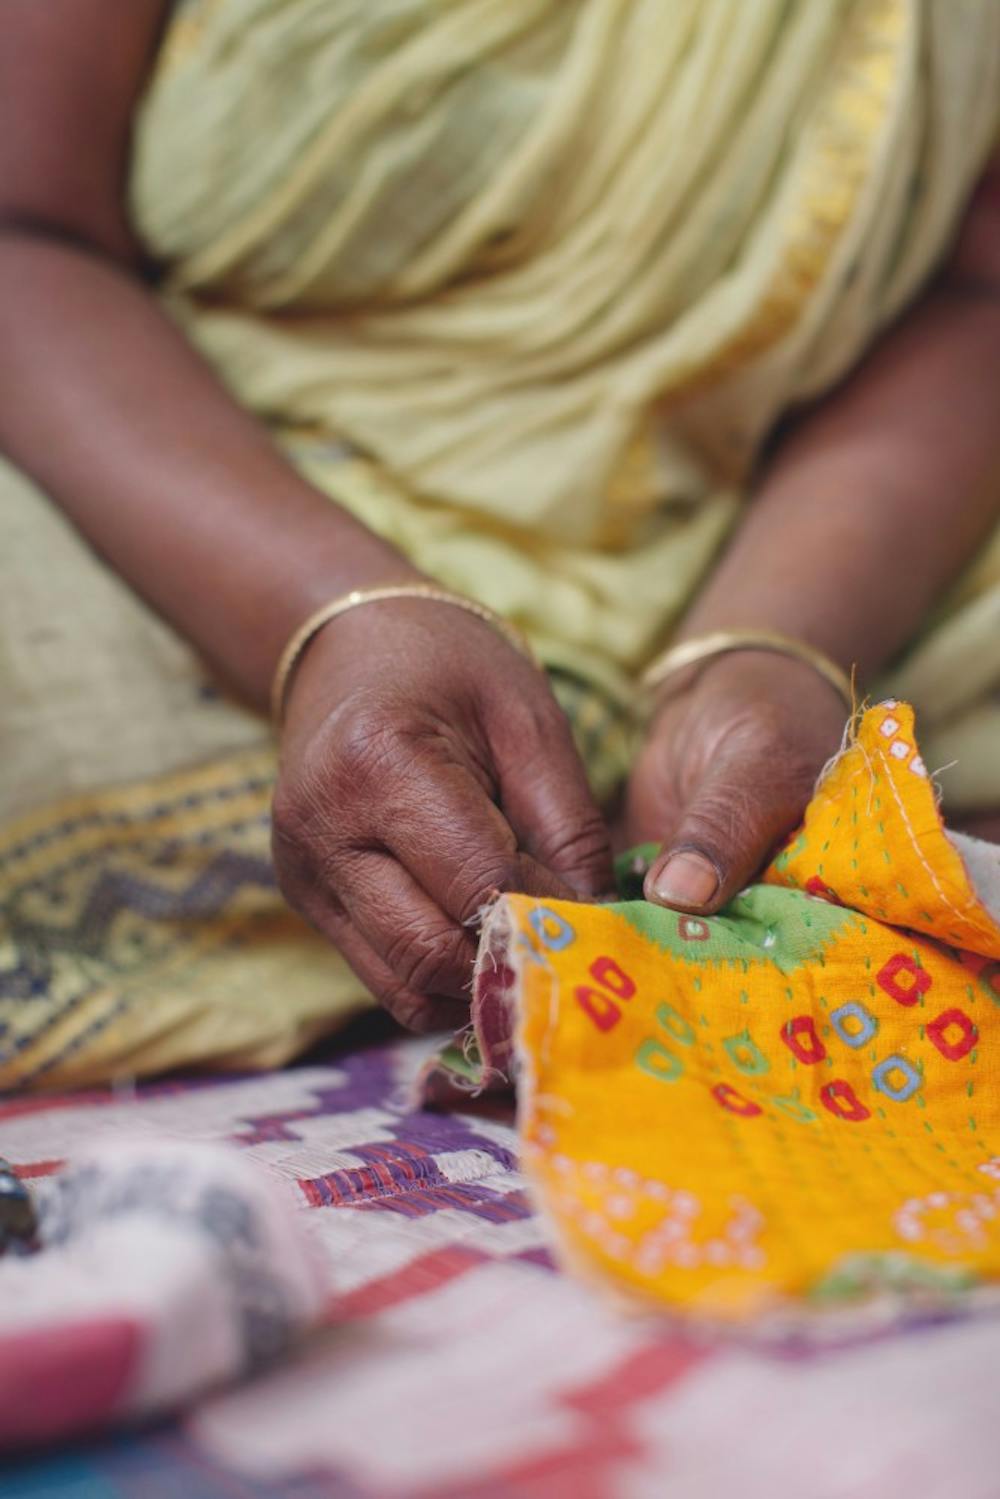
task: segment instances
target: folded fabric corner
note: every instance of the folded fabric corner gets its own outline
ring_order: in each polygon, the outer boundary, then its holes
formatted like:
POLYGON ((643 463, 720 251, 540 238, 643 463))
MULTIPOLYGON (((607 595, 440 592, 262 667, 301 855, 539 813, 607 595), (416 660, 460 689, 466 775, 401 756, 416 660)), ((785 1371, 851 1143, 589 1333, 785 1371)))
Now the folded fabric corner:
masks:
POLYGON ((996 898, 1000 849, 948 838, 916 743, 912 709, 890 701, 864 712, 853 739, 824 775, 801 827, 763 876, 718 916, 701 920, 630 898, 602 907, 505 896, 489 914, 481 944, 473 1009, 480 1073, 472 1067, 465 1086, 514 1070, 518 1080, 520 1128, 526 1168, 566 1260, 611 1289, 678 1314, 802 1337, 828 1336, 858 1319, 881 1324, 988 1299, 1000 1261, 1000 923, 974 881, 996 898))

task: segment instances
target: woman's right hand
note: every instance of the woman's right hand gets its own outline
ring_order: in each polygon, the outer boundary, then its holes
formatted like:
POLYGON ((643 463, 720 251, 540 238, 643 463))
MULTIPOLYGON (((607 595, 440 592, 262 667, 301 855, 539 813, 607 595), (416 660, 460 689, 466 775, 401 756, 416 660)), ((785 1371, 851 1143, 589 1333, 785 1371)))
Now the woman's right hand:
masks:
POLYGON ((490 625, 448 604, 421 599, 393 599, 358 607, 336 618, 313 639, 291 681, 274 809, 273 848, 280 886, 291 904, 335 944, 364 983, 401 1023, 420 1031, 466 1021, 479 915, 496 893, 509 890, 562 899, 603 895, 612 885, 609 839, 561 710, 543 673, 521 655, 490 625))

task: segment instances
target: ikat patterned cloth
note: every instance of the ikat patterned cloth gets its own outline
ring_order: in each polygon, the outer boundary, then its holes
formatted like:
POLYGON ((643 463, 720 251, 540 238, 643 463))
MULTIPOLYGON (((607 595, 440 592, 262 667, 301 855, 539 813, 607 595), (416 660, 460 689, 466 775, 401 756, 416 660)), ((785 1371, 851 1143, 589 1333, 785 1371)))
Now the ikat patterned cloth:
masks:
MULTIPOLYGON (((309 1065, 258 1077, 147 1084, 138 1089, 13 1098, 0 1104, 0 1150, 35 1187, 75 1175, 85 1156, 135 1149, 156 1136, 180 1152, 212 1154, 209 1182, 221 1187, 216 1157, 230 1156, 242 1192, 249 1174, 291 1201, 285 1231, 309 1238, 323 1268, 329 1295, 317 1327, 251 1380, 203 1392, 174 1419, 11 1457, 0 1468, 2 1499, 490 1499, 774 1499, 995 1499, 1000 1446, 996 1407, 1000 1321, 989 1317, 922 1319, 895 1336, 846 1336, 822 1350, 750 1346, 740 1335, 713 1342, 684 1334, 661 1317, 627 1316, 554 1263, 547 1227, 518 1164, 518 1138, 508 1100, 483 1097, 445 1114, 414 1107, 415 1080, 429 1053, 423 1040, 365 1041, 354 1035, 348 1048, 309 1065)), ((149 1341, 113 1328, 63 1340, 65 1378, 48 1385, 48 1414, 105 1423, 132 1369, 149 1357, 149 1341)), ((204 1245, 230 1264, 248 1261, 217 1202, 204 1245)), ((4 1398, 30 1371, 23 1339, 16 1359, 0 1357, 4 1398)), ((104 1255, 92 1262, 113 1301, 116 1268, 104 1255)))

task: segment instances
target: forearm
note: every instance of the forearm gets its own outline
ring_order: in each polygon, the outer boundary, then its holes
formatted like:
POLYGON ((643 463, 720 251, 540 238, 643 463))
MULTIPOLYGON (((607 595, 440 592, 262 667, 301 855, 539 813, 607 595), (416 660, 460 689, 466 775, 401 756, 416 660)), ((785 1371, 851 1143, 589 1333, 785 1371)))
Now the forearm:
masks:
POLYGON ((37 481, 117 571, 251 699, 263 707, 273 666, 288 635, 311 610, 337 592, 414 571, 398 554, 299 477, 253 418, 236 405, 140 282, 108 259, 46 237, 0 229, 0 449, 37 481))
MULTIPOLYGON (((988 285, 966 285, 949 277, 890 335, 846 385, 798 423, 764 471, 743 525, 683 625, 687 636, 729 628, 769 628, 813 643, 847 668, 856 665, 862 689, 919 626, 933 600, 961 568, 996 521, 1000 491, 1000 302, 988 285)), ((843 705, 816 671, 782 655, 722 656, 661 703, 629 783, 628 824, 632 840, 663 839, 666 847, 646 879, 647 898, 681 909, 709 913, 718 910, 755 876, 774 848, 801 820, 821 767, 836 750, 843 730, 843 705)))
POLYGON ((684 636, 722 628, 766 627, 809 640, 848 668, 856 664, 862 684, 881 669, 918 629, 930 606, 969 560, 1000 517, 1000 297, 990 286, 950 276, 888 337, 847 384, 806 417, 776 451, 734 541, 684 622, 684 636))

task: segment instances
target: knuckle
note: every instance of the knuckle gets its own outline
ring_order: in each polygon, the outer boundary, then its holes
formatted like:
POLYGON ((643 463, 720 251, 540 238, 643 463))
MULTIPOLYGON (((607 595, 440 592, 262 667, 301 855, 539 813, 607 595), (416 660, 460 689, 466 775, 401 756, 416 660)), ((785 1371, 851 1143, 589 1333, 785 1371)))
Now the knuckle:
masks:
POLYGON ((610 859, 610 846, 608 834, 603 820, 595 810, 593 814, 571 824, 560 828, 547 839, 541 851, 541 858, 556 869, 603 876, 610 859))
POLYGON ((571 741, 570 722, 554 696, 547 689, 542 693, 512 697, 504 702, 504 725, 508 739, 517 745, 522 756, 551 752, 552 742, 571 741))
POLYGON ((415 921, 399 929, 386 950, 383 959, 406 990, 419 996, 452 988, 462 979, 463 957, 459 936, 450 927, 415 921))
POLYGON ((609 840, 604 821, 596 811, 556 830, 548 839, 546 851, 562 863, 583 866, 602 861, 609 853, 609 840))
POLYGON ((518 867, 516 853, 512 846, 510 852, 487 860, 480 852, 456 861, 445 897, 445 905, 463 927, 472 924, 497 893, 515 889, 518 882, 518 867))
POLYGON ((777 705, 764 698, 733 706, 721 721, 714 724, 708 738, 709 758, 714 759, 716 755, 738 759, 741 764, 748 766, 766 760, 771 761, 783 752, 786 723, 777 705))
POLYGON ((382 1005, 400 1025, 411 1032, 422 1034, 435 1029, 435 1007, 432 1001, 425 996, 415 995, 401 985, 384 990, 380 997, 382 1005))
POLYGON ((271 834, 272 859, 279 887, 287 899, 300 910, 312 900, 317 890, 322 890, 327 900, 337 900, 336 889, 342 882, 348 845, 338 830, 338 819, 331 818, 329 806, 320 789, 304 781, 297 785, 279 788, 272 803, 271 834))
POLYGON ((400 740, 381 714, 365 710, 326 730, 312 742, 291 774, 286 774, 279 782, 272 801, 272 845, 276 862, 325 867, 337 858, 341 840, 337 831, 351 829, 356 837, 364 834, 364 808, 377 806, 378 789, 399 759, 400 740))
POLYGON ((305 775, 292 781, 280 781, 273 797, 271 810, 272 842, 275 849, 295 860, 311 857, 315 848, 322 840, 328 821, 325 802, 320 785, 305 775))
POLYGON ((321 774, 331 806, 336 809, 350 805, 374 785, 378 784, 398 761, 400 749, 399 738, 381 714, 369 710, 356 713, 340 724, 327 751, 321 774))
POLYGON ((278 870, 299 865, 309 847, 314 833, 315 809, 308 797, 303 795, 301 788, 293 783, 279 782, 272 799, 271 814, 271 837, 273 857, 278 870))
POLYGON ((760 796, 769 796, 776 788, 806 786, 810 792, 823 763, 816 736, 804 731, 799 723, 789 721, 788 711, 782 704, 762 697, 751 705, 746 705, 730 719, 726 726, 726 740, 729 751, 737 753, 746 767, 746 777, 760 796))

